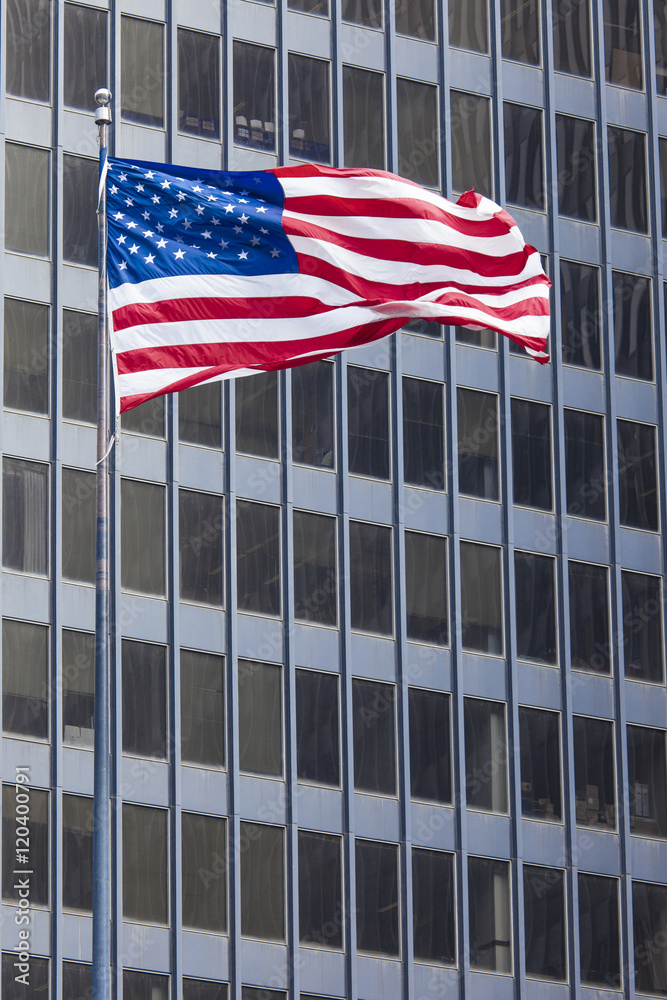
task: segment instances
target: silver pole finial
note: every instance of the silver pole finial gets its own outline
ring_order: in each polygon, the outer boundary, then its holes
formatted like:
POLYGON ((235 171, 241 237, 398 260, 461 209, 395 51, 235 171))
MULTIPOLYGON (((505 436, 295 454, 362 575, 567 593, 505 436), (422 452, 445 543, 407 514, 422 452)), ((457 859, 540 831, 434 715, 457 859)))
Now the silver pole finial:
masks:
POLYGON ((96 112, 95 123, 98 125, 107 125, 111 123, 111 111, 109 107, 112 97, 110 90, 106 88, 99 88, 95 93, 95 100, 98 106, 96 112))

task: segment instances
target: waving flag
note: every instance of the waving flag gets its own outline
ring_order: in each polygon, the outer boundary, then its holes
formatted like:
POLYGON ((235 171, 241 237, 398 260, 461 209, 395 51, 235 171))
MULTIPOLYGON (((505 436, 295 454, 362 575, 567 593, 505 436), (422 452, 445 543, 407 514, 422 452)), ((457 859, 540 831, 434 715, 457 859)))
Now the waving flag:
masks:
POLYGON ((513 219, 494 203, 470 191, 454 203, 407 180, 379 170, 338 169, 311 165, 232 173, 109 158, 107 180, 109 311, 119 409, 128 410, 155 396, 227 377, 301 365, 382 338, 415 318, 478 329, 491 328, 520 344, 543 364, 549 325, 549 284, 536 249, 526 245, 513 219))

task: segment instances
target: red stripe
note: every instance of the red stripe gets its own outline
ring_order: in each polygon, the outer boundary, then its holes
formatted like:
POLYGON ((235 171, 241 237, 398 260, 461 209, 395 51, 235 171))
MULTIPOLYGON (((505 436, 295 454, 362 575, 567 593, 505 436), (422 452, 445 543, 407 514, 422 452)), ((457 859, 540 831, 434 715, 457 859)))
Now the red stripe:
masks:
POLYGON ((186 322, 192 320, 260 318, 273 318, 277 316, 289 316, 300 318, 328 311, 332 308, 311 297, 296 296, 290 297, 225 298, 221 297, 196 297, 137 303, 121 306, 113 311, 113 329, 117 331, 140 325, 167 322, 186 322))

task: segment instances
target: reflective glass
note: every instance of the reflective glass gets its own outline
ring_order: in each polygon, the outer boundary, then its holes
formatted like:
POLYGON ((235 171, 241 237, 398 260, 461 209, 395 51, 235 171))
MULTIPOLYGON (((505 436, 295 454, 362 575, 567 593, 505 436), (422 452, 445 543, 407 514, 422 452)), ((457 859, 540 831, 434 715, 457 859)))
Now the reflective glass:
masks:
POLYGON ((654 838, 667 839, 667 781, 666 734, 664 730, 628 725, 627 730, 628 764, 628 783, 630 806, 630 829, 633 834, 654 838))
POLYGON ((402 380, 403 396, 404 478, 406 484, 441 490, 445 488, 444 398, 444 386, 440 383, 404 376, 402 380))
POLYGON ((296 727, 297 749, 297 776, 300 780, 338 787, 340 783, 340 747, 338 679, 336 675, 310 670, 296 669, 296 727))
MULTIPOLYGON (((125 802, 122 807, 122 842, 123 918, 147 923, 166 924, 168 920, 168 893, 167 810, 150 808, 125 802)), ((155 1000, 155 994, 149 994, 147 1000, 155 1000)), ((126 992, 124 987, 123 996, 125 1000, 126 992)))
POLYGON ((499 500, 498 411, 498 398, 495 394, 458 387, 457 394, 459 493, 490 500, 499 500))
POLYGON ((561 764, 559 722, 558 713, 519 706, 521 786, 522 816, 532 819, 560 820, 562 816, 561 799, 561 764))
POLYGON ((543 113, 540 109, 522 106, 505 102, 503 106, 504 116, 504 133, 506 196, 508 202, 521 207, 542 211, 545 207, 544 182, 543 125, 543 113))
POLYGON ((63 743, 73 746, 92 747, 94 742, 94 658, 95 636, 91 633, 62 629, 62 711, 63 743))
POLYGON ((289 116, 289 153, 291 157, 329 164, 331 158, 330 139, 330 64, 325 61, 289 52, 288 57, 289 116))
POLYGON ((606 674, 611 673, 611 656, 608 581, 608 571, 606 567, 579 562, 569 561, 568 566, 569 589, 570 631, 570 644, 572 669, 590 670, 606 674))
POLYGON ((164 127, 164 25, 157 22, 121 15, 121 112, 124 120, 149 126, 164 127))
POLYGON ((50 59, 51 25, 51 0, 7 0, 6 43, 6 92, 10 95, 36 101, 48 102, 50 98, 51 63, 50 59))
POLYGON ((554 55, 554 66, 557 71, 585 77, 591 77, 591 21, 590 0, 568 0, 567 3, 554 5, 552 15, 554 55))
POLYGON ((180 599, 202 603, 218 607, 222 606, 224 585, 223 546, 224 524, 223 499, 221 495, 179 489, 179 554, 180 576, 180 599))
POLYGON ((650 278, 614 271, 612 276, 614 307, 615 366, 616 374, 648 381, 653 381, 651 286, 650 278))
POLYGON ((288 8, 306 13, 313 14, 325 17, 329 17, 329 5, 328 0, 288 0, 288 8))
POLYGON ((63 962, 62 967, 63 982, 62 993, 63 1000, 84 1000, 92 995, 92 965, 72 962, 63 962))
MULTIPOLYGON (((659 138, 660 177, 661 210, 662 224, 662 235, 663 239, 667 238, 667 139, 659 138)), ((665 26, 665 41, 667 44, 667 23, 665 26)), ((667 17, 667 0, 665 0, 665 11, 667 17)), ((667 79, 667 72, 664 78, 667 79)))
POLYGON ((239 610, 274 616, 279 616, 281 611, 280 568, 280 541, 279 536, 280 508, 237 499, 236 510, 237 553, 237 601, 239 610))
POLYGON ((180 131, 209 138, 218 138, 220 133, 220 39, 216 36, 179 28, 177 32, 178 58, 178 119, 180 131))
POLYGON ((49 231, 49 213, 50 205, 49 188, 50 154, 48 150, 6 142, 5 147, 5 250, 45 257, 49 255, 50 240, 49 231))
POLYGON ((169 1000, 169 976, 150 973, 137 972, 124 969, 122 975, 122 1000, 169 1000))
POLYGON ((382 28, 382 5, 381 0, 342 0, 342 14, 343 20, 373 28, 382 28))
POLYGON ((342 70, 343 76, 344 159, 344 164, 348 167, 366 167, 385 169, 384 78, 382 74, 355 67, 344 65, 342 70))
POLYGON ((334 383, 334 366, 331 362, 319 361, 308 365, 300 366, 292 370, 291 377, 292 412, 292 458, 294 463, 331 469, 335 468, 334 383))
POLYGON ((656 79, 657 93, 662 96, 667 96, 667 0, 654 0, 654 22, 656 70, 656 79))
POLYGON ((213 448, 220 448, 222 443, 221 400, 221 382, 216 382, 208 384, 195 386, 178 393, 179 439, 181 443, 195 444, 213 448))
POLYGON ((523 870, 526 955, 526 973, 530 977, 564 982, 567 976, 566 916, 565 909, 565 873, 558 869, 524 865, 523 870))
POLYGON ((62 346, 63 358, 63 394, 62 405, 64 418, 94 424, 97 416, 97 333, 98 319, 97 314, 87 313, 70 310, 63 310, 63 342, 62 346))
POLYGON ((409 691, 409 713, 411 798, 442 803, 451 803, 452 797, 450 714, 450 695, 440 692, 411 687, 409 691))
POLYGON ((277 827, 241 822, 239 851, 241 856, 240 869, 241 909, 241 934, 258 939, 284 941, 285 928, 284 849, 284 830, 277 827))
POLYGON ((464 192, 474 188, 476 192, 489 197, 493 197, 493 177, 491 147, 491 102, 488 98, 452 90, 450 94, 451 112, 452 174, 452 186, 456 192, 464 192))
POLYGON ((597 371, 601 370, 601 320, 599 278, 599 268, 561 259, 560 273, 561 334, 563 347, 563 363, 582 367, 597 371))
POLYGON ((236 451, 265 458, 279 458, 278 427, 278 386, 277 373, 272 371, 235 379, 236 433, 236 451))
POLYGON ((123 432, 127 432, 146 435, 151 437, 164 438, 165 434, 165 406, 166 396, 162 395, 147 401, 121 414, 121 428, 123 432))
POLYGON ((397 126, 398 148, 398 174, 427 187, 438 188, 440 168, 439 160, 440 140, 440 130, 438 122, 438 91, 436 86, 398 77, 397 82, 397 126))
POLYGON ((102 9, 66 2, 64 6, 64 101, 66 106, 85 111, 93 111, 96 107, 94 100, 94 95, 97 88, 105 84, 108 79, 107 56, 107 11, 102 9))
POLYGON ((95 584, 96 550, 96 477, 94 473, 74 469, 62 468, 62 575, 65 580, 91 584, 95 584))
POLYGON ((321 947, 340 949, 343 944, 343 908, 341 838, 299 830, 298 837, 299 930, 300 944, 315 944, 321 947))
POLYGON ((615 753, 613 723, 605 720, 575 715, 573 719, 573 730, 576 818, 577 825, 612 830, 616 830, 616 787, 614 761, 615 753))
POLYGON ((122 645, 122 753, 156 759, 167 759, 166 647, 160 645, 123 639, 122 645))
POLYGON ((44 740, 48 739, 49 727, 48 644, 48 627, 41 625, 8 619, 2 619, 2 658, 3 662, 2 683, 3 714, 2 727, 4 732, 44 740))
POLYGON ((357 943, 359 951, 398 956, 400 947, 399 894, 398 871, 398 850, 396 845, 355 839, 356 863, 357 943))
MULTIPOLYGON (((45 907, 49 905, 50 846, 49 841, 49 792, 27 785, 13 784, 2 785, 2 896, 3 900, 19 902, 24 895, 14 870, 17 866, 17 845, 17 829, 23 829, 21 822, 26 805, 29 809, 28 831, 30 871, 29 876, 29 897, 31 907, 35 905, 45 907)), ((13 990, 6 994, 3 987, 3 997, 12 997, 13 990)))
POLYGON ((618 419, 619 509, 620 521, 622 525, 651 531, 658 531, 658 511, 657 472, 655 438, 656 428, 652 426, 618 419))
POLYGON ((496 332, 488 329, 480 330, 473 330, 460 327, 456 327, 455 337, 456 343, 477 347, 489 350, 497 350, 497 337, 496 332))
POLYGON ((596 150, 595 122, 569 116, 556 114, 556 130, 558 165, 558 202, 560 215, 588 222, 596 222, 597 216, 596 150))
POLYGON ((121 483, 121 584, 123 588, 150 595, 161 596, 165 594, 165 531, 164 486, 135 480, 123 479, 121 483))
POLYGON ((412 848, 412 884, 413 932, 415 960, 450 965, 456 963, 456 926, 454 888, 454 855, 438 851, 412 848))
POLYGON ((497 655, 502 655, 503 640, 500 552, 498 548, 461 541, 460 551, 461 567, 461 593, 462 639, 464 649, 497 655))
POLYGON ((227 928, 227 892, 226 873, 227 867, 226 822, 224 818, 190 813, 185 811, 181 813, 182 829, 182 922, 184 927, 211 932, 225 932, 227 928))
POLYGON ((449 28, 449 44, 458 48, 484 53, 488 53, 488 13, 487 0, 449 0, 448 6, 449 28))
POLYGON ((545 664, 556 665, 558 659, 555 570, 555 561, 550 557, 527 552, 515 551, 517 657, 545 664))
POLYGON ((204 652, 180 649, 180 671, 181 685, 180 694, 181 716, 181 759, 185 763, 211 767, 223 767, 225 763, 225 720, 224 661, 222 656, 204 652))
POLYGON ((510 865, 506 862, 477 857, 469 857, 468 862, 470 944, 470 968, 482 971, 510 974, 512 970, 512 931, 510 893, 510 865))
POLYGON ((667 886, 633 881, 632 886, 632 903, 635 959, 635 989, 639 992, 660 995, 667 993, 667 967, 662 959, 663 950, 659 949, 656 956, 656 942, 665 936, 665 913, 667 909, 667 886))
POLYGON ((43 464, 5 457, 3 461, 3 557, 2 562, 5 569, 32 575, 47 576, 49 561, 48 545, 49 525, 49 467, 43 464))
POLYGON ((15 952, 2 952, 2 976, 0 989, 3 997, 9 997, 13 1000, 42 1000, 48 996, 50 978, 49 960, 45 958, 40 958, 30 955, 28 960, 29 970, 29 985, 17 984, 15 978, 17 970, 13 967, 17 957, 15 952))
POLYGON ((566 491, 567 511, 569 515, 604 521, 606 517, 606 476, 604 452, 604 418, 596 414, 574 410, 564 410, 566 491))
POLYGON ((239 765, 241 770, 257 774, 280 776, 283 770, 282 755, 282 669, 280 665, 240 659, 238 667, 238 701, 240 741, 239 746, 239 765))
POLYGON ((448 645, 449 639, 448 619, 447 552, 447 540, 443 537, 417 532, 405 531, 406 566, 406 606, 408 639, 440 645, 448 645))
POLYGON ((664 679, 664 648, 662 615, 661 582, 660 577, 633 572, 623 571, 622 576, 624 661, 626 678, 657 683, 662 683, 664 679))
POLYGON ((354 629, 391 636, 393 630, 393 592, 391 538, 391 528, 366 522, 350 521, 350 562, 351 624, 354 629))
POLYGON ((546 510, 552 510, 552 467, 550 406, 522 399, 512 398, 511 407, 513 481, 513 498, 515 504, 546 510))
POLYGON ((236 144, 271 151, 275 150, 276 111, 275 106, 275 49, 234 40, 233 45, 234 128, 234 140, 236 144))
POLYGON ((506 813, 508 806, 507 777, 507 749, 504 704, 472 698, 464 698, 465 734, 466 799, 468 808, 498 813, 506 813))
POLYGON ((397 33, 432 41, 436 40, 436 16, 434 0, 397 0, 395 9, 396 17, 396 29, 397 33))
POLYGON ((336 550, 336 518, 295 510, 293 515, 294 583, 295 619, 333 626, 337 624, 337 592, 338 588, 336 550))
POLYGON ((642 42, 640 0, 603 0, 605 65, 607 82, 632 89, 641 89, 643 84, 642 73, 642 42))
POLYGON ((62 857, 63 908, 92 912, 92 882, 94 807, 92 798, 75 795, 64 794, 62 805, 63 838, 62 857))
POLYGON ((615 126, 608 126, 609 177, 610 193, 610 222, 613 227, 641 233, 648 233, 646 142, 645 134, 615 126))
POLYGON ((396 795, 396 746, 395 689, 393 685, 352 678, 353 708, 354 782, 356 790, 396 795))
POLYGON ((228 984, 214 981, 183 978, 183 1000, 227 1000, 228 994, 228 984))
POLYGON ((47 414, 49 409, 49 307, 38 303, 6 297, 4 301, 4 394, 3 401, 5 407, 32 413, 47 414))
POLYGON ((539 6, 538 0, 528 0, 524 3, 519 0, 501 0, 502 50, 502 57, 532 65, 538 65, 540 61, 540 29, 539 6))
POLYGON ((349 466, 351 474, 363 475, 381 479, 390 479, 389 384, 389 375, 385 372, 349 365, 347 369, 349 466))

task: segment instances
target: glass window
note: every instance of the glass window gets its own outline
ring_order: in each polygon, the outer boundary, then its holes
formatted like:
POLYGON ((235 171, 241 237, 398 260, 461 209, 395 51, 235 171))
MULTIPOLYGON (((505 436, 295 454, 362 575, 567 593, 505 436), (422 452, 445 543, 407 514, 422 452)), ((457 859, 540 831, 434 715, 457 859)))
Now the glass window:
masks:
POLYGON ((608 125, 609 174, 610 192, 610 222, 613 227, 644 233, 648 232, 647 189, 646 166, 646 137, 643 133, 608 125))
POLYGON ((510 974, 512 970, 512 958, 511 943, 512 935, 509 870, 510 866, 507 862, 477 857, 468 857, 470 952, 470 968, 481 971, 510 974))
POLYGON ((452 799, 450 716, 450 695, 441 692, 409 687, 409 717, 411 798, 442 803, 451 803, 452 799))
POLYGON ((414 952, 415 960, 453 965, 456 961, 456 930, 453 855, 437 851, 412 848, 412 892, 414 952))
POLYGON ((282 776, 282 669, 281 665, 239 659, 238 670, 239 730, 240 734, 239 763, 241 770, 253 773, 282 776))
POLYGON ((272 151, 276 149, 275 142, 276 116, 275 103, 275 49, 234 40, 233 45, 234 126, 234 140, 236 144, 272 151))
POLYGON ((311 364, 297 367, 291 372, 292 416, 292 458, 295 463, 333 469, 335 465, 334 386, 334 364, 324 361, 318 361, 311 364))
POLYGON ((165 592, 165 531, 164 486, 136 480, 123 479, 121 483, 121 583, 123 588, 149 595, 163 596, 165 592))
POLYGON ((42 576, 48 576, 48 555, 49 513, 48 504, 49 492, 48 483, 49 467, 43 464, 5 457, 3 461, 3 567, 8 570, 42 576))
POLYGON ((597 218, 596 150, 595 122, 564 115, 556 114, 556 130, 558 161, 558 198, 560 215, 588 222, 595 222, 597 218))
POLYGON ((398 878, 398 850, 396 845, 356 839, 355 843, 356 863, 357 935, 357 946, 359 951, 398 956, 400 947, 399 891, 398 878))
POLYGON ((62 655, 63 743, 72 746, 92 747, 94 742, 94 663, 95 637, 93 633, 89 633, 63 629, 62 636, 62 655))
POLYGON ((47 414, 49 409, 49 306, 7 297, 4 300, 4 395, 3 399, 5 407, 32 413, 47 414))
POLYGON ((50 98, 51 63, 50 58, 50 19, 51 0, 7 0, 6 41, 6 93, 10 95, 40 102, 48 102, 50 98))
POLYGON ((363 25, 372 28, 382 28, 382 5, 381 0, 342 0, 342 14, 343 20, 363 25))
POLYGON ((50 154, 48 150, 6 142, 5 147, 5 250, 45 257, 49 255, 50 240, 49 235, 49 217, 50 201, 49 192, 50 154))
POLYGON ((183 1000, 227 1000, 228 996, 228 984, 219 982, 212 981, 183 978, 183 1000))
POLYGON ((500 552, 497 548, 468 542, 461 542, 460 550, 461 568, 461 586, 462 640, 464 649, 497 655, 502 655, 503 640, 500 552))
POLYGON ((499 500, 498 398, 495 394, 457 387, 458 449, 459 493, 489 500, 499 500))
POLYGON ((664 961, 664 946, 660 947, 656 944, 663 939, 666 931, 667 887, 663 885, 633 881, 632 886, 632 901, 635 962, 635 989, 640 992, 663 996, 667 991, 667 968, 664 961))
POLYGON ((651 292, 651 282, 649 278, 616 271, 612 271, 614 310, 615 363, 616 374, 649 381, 653 380, 652 337, 651 292))
POLYGON ((590 0, 572 0, 572 2, 554 7, 552 15, 554 54, 554 68, 558 71, 585 77, 591 77, 591 33, 590 0))
POLYGON ((393 685, 352 678, 353 704, 354 782, 356 790, 396 795, 396 758, 395 689, 393 685))
POLYGON ((540 32, 539 5, 537 0, 528 0, 524 3, 519 0, 501 0, 502 52, 504 58, 538 66, 540 60, 540 32))
POLYGON ((279 617, 281 611, 280 568, 280 545, 279 530, 280 508, 237 499, 236 509, 238 610, 279 617))
POLYGON ((627 730, 628 758, 628 782, 630 805, 630 820, 631 832, 638 835, 663 839, 667 838, 667 780, 666 735, 664 730, 628 725, 627 730))
POLYGON ((166 663, 166 648, 159 645, 123 639, 122 644, 122 745, 123 753, 164 760, 167 755, 166 663))
POLYGON ((169 994, 169 976, 133 971, 124 969, 122 975, 122 994, 123 1000, 168 1000, 169 994))
POLYGON ((550 407, 545 404, 537 403, 522 399, 512 398, 511 406, 513 480, 513 495, 515 504, 546 510, 552 510, 552 471, 550 407))
POLYGON ((436 86, 398 77, 397 82, 397 106, 398 170, 399 174, 427 187, 438 188, 440 167, 439 159, 440 139, 440 131, 438 123, 438 90, 436 86))
POLYGON ((94 473, 74 469, 62 468, 62 575, 64 580, 91 584, 95 584, 96 532, 96 477, 94 473))
POLYGON ((523 865, 526 960, 526 973, 530 977, 559 981, 564 981, 567 976, 565 898, 565 883, 564 872, 557 869, 523 865))
POLYGON ((547 664, 556 665, 558 659, 557 642, 555 571, 555 562, 551 557, 515 551, 517 654, 519 658, 547 664))
MULTIPOLYGON (((16 842, 24 837, 29 841, 28 855, 29 861, 29 896, 30 906, 49 906, 49 792, 18 783, 2 785, 2 898, 9 901, 19 901, 21 888, 17 883, 17 877, 13 870, 17 867, 17 848, 22 849, 24 845, 16 842), (26 806, 28 810, 28 822, 23 826, 22 817, 26 815, 26 806)), ((13 996, 13 989, 6 995, 3 988, 3 995, 13 996)))
POLYGON ((626 420, 618 420, 619 506, 620 521, 622 525, 652 531, 658 531, 658 505, 655 437, 655 427, 626 420))
POLYGON ((385 372, 349 365, 347 369, 349 470, 353 474, 388 480, 390 476, 389 387, 389 375, 385 372))
POLYGON ((343 64, 344 165, 348 167, 385 169, 384 78, 382 74, 343 64))
MULTIPOLYGON (((242 986, 242 1000, 287 1000, 287 995, 284 991, 274 990, 263 987, 242 986)), ((304 994, 300 993, 301 1000, 304 998, 304 994)), ((265 0, 260 1, 265 3, 265 0)))
POLYGON ((165 395, 149 400, 138 406, 126 411, 121 414, 121 427, 123 432, 127 432, 160 438, 165 438, 165 395))
POLYGON ((223 603, 224 580, 223 549, 224 518, 223 509, 223 498, 219 495, 179 489, 179 542, 180 564, 180 599, 221 607, 223 603))
POLYGON ((2 727, 4 732, 46 740, 49 732, 48 637, 48 627, 27 622, 2 619, 2 656, 3 666, 2 677, 3 711, 2 727))
POLYGON ((488 13, 487 0, 451 0, 448 4, 449 28, 449 42, 451 46, 483 53, 488 53, 488 13))
POLYGON ((340 783, 339 710, 338 679, 336 675, 310 670, 296 669, 296 728, 297 750, 297 779, 338 787, 340 783))
POLYGON ((239 851, 241 855, 241 935, 268 940, 283 941, 285 934, 284 863, 283 828, 241 822, 239 851))
POLYGON ((304 621, 335 626, 337 622, 337 592, 338 588, 336 552, 336 518, 295 509, 293 516, 294 586, 295 618, 304 621))
POLYGON ((606 78, 607 82, 632 89, 642 89, 642 46, 640 5, 639 0, 603 0, 604 18, 604 37, 606 78))
POLYGON ((219 817, 182 812, 182 926, 212 932, 224 932, 227 928, 227 892, 226 879, 227 861, 226 838, 226 820, 219 817))
POLYGON ((289 52, 288 57, 289 89, 289 156, 297 158, 329 164, 331 158, 330 141, 330 64, 326 61, 289 52))
POLYGON ((178 393, 179 441, 183 443, 200 445, 212 448, 222 448, 221 393, 221 382, 215 382, 192 387, 178 393))
POLYGON ((654 19, 656 70, 656 81, 657 93, 661 96, 667 96, 667 0, 654 0, 654 19))
POLYGON ((662 683, 664 675, 663 668, 664 646, 663 639, 661 585, 660 577, 638 573, 622 571, 624 658, 625 676, 630 679, 662 683))
POLYGON ((441 490, 445 487, 444 403, 444 386, 440 383, 404 376, 402 380, 403 396, 404 462, 404 480, 406 484, 441 490))
POLYGON ((561 259, 560 276, 561 330, 563 349, 563 363, 582 367, 597 371, 601 371, 601 318, 599 284, 599 268, 561 259))
POLYGON ((619 989, 621 985, 618 880, 594 875, 578 873, 579 932, 582 985, 619 989))
POLYGON ((446 538, 419 532, 405 531, 407 639, 448 646, 449 638, 448 621, 447 546, 446 538))
POLYGON ((124 120, 149 126, 164 127, 164 24, 152 21, 121 15, 121 112, 124 120))
POLYGON ((288 0, 288 8, 302 12, 327 17, 329 16, 329 7, 328 0, 288 0))
POLYGON ((95 107, 94 96, 96 89, 108 80, 107 57, 107 11, 74 3, 64 3, 64 102, 66 106, 85 111, 93 111, 95 107))
POLYGON ((92 996, 92 966, 86 964, 71 962, 63 962, 62 967, 63 982, 62 993, 63 1000, 84 1000, 84 998, 92 996))
POLYGON ((565 409, 564 414, 566 490, 567 510, 568 515, 604 521, 606 517, 606 475, 604 453, 604 418, 596 414, 581 411, 565 409))
POLYGON ((507 781, 507 749, 504 704, 471 698, 464 698, 465 732, 466 792, 467 808, 506 814, 508 806, 507 781))
POLYGON ((272 371, 235 379, 236 423, 236 451, 265 458, 279 458, 278 433, 278 388, 277 373, 272 371))
POLYGON ((180 653, 181 701, 181 757, 183 762, 202 766, 223 767, 225 763, 225 727, 224 660, 222 656, 204 652, 182 649, 180 653))
POLYGON ((616 805, 613 725, 610 721, 574 715, 573 722, 576 815, 577 825, 594 827, 610 830, 616 829, 616 805))
POLYGON ((393 634, 393 581, 392 576, 391 527, 350 520, 350 558, 351 624, 353 629, 385 635, 393 634))
POLYGON ((312 832, 299 831, 298 838, 299 922, 299 936, 301 944, 310 944, 339 949, 343 947, 343 915, 341 838, 312 832))
POLYGON ((451 110, 452 176, 452 188, 459 193, 473 188, 480 194, 493 197, 493 176, 491 150, 491 128, 490 117, 491 103, 488 98, 452 90, 450 94, 451 110))
POLYGON ((561 820, 562 816, 561 801, 561 778, 559 716, 556 712, 550 712, 519 706, 522 815, 532 819, 561 820))
POLYGON ((65 262, 97 267, 98 261, 98 239, 96 207, 98 198, 99 168, 98 161, 78 156, 63 154, 63 258, 65 262))
POLYGON ((443 334, 443 326, 437 322, 432 322, 421 319, 412 319, 404 325, 404 331, 409 334, 425 336, 442 340, 443 334))
POLYGON ((62 376, 63 392, 62 406, 64 418, 92 424, 96 423, 97 411, 97 343, 98 315, 70 310, 63 310, 63 372, 62 376))
POLYGON ((525 208, 543 211, 545 207, 544 180, 542 110, 518 105, 505 102, 503 106, 504 114, 504 135, 506 186, 506 198, 509 203, 525 208))
POLYGON ((436 40, 436 21, 434 0, 400 0, 396 4, 396 29, 397 33, 432 41, 436 40))
POLYGON ((570 625, 570 641, 571 663, 573 669, 590 670, 605 674, 611 673, 611 655, 608 588, 608 572, 607 567, 572 561, 568 562, 570 625))
POLYGON ((216 36, 190 30, 178 28, 178 118, 180 131, 211 138, 218 138, 220 134, 220 39, 216 36))
POLYGON ((168 916, 167 811, 123 802, 122 824, 123 908, 123 918, 148 923, 167 924, 168 916))
POLYGON ((29 985, 17 984, 15 978, 17 971, 14 966, 16 959, 16 952, 2 952, 2 968, 1 991, 3 997, 9 997, 13 1000, 35 1000, 35 998, 48 998, 49 988, 49 960, 45 958, 40 958, 30 955, 28 959, 29 971, 29 985))
POLYGON ((495 331, 486 329, 482 330, 472 330, 460 327, 456 327, 455 339, 456 343, 495 351, 497 348, 496 335, 495 331))
POLYGON ((63 853, 62 858, 63 908, 92 912, 92 883, 94 808, 92 798, 75 795, 64 794, 62 803, 63 817, 63 853))

